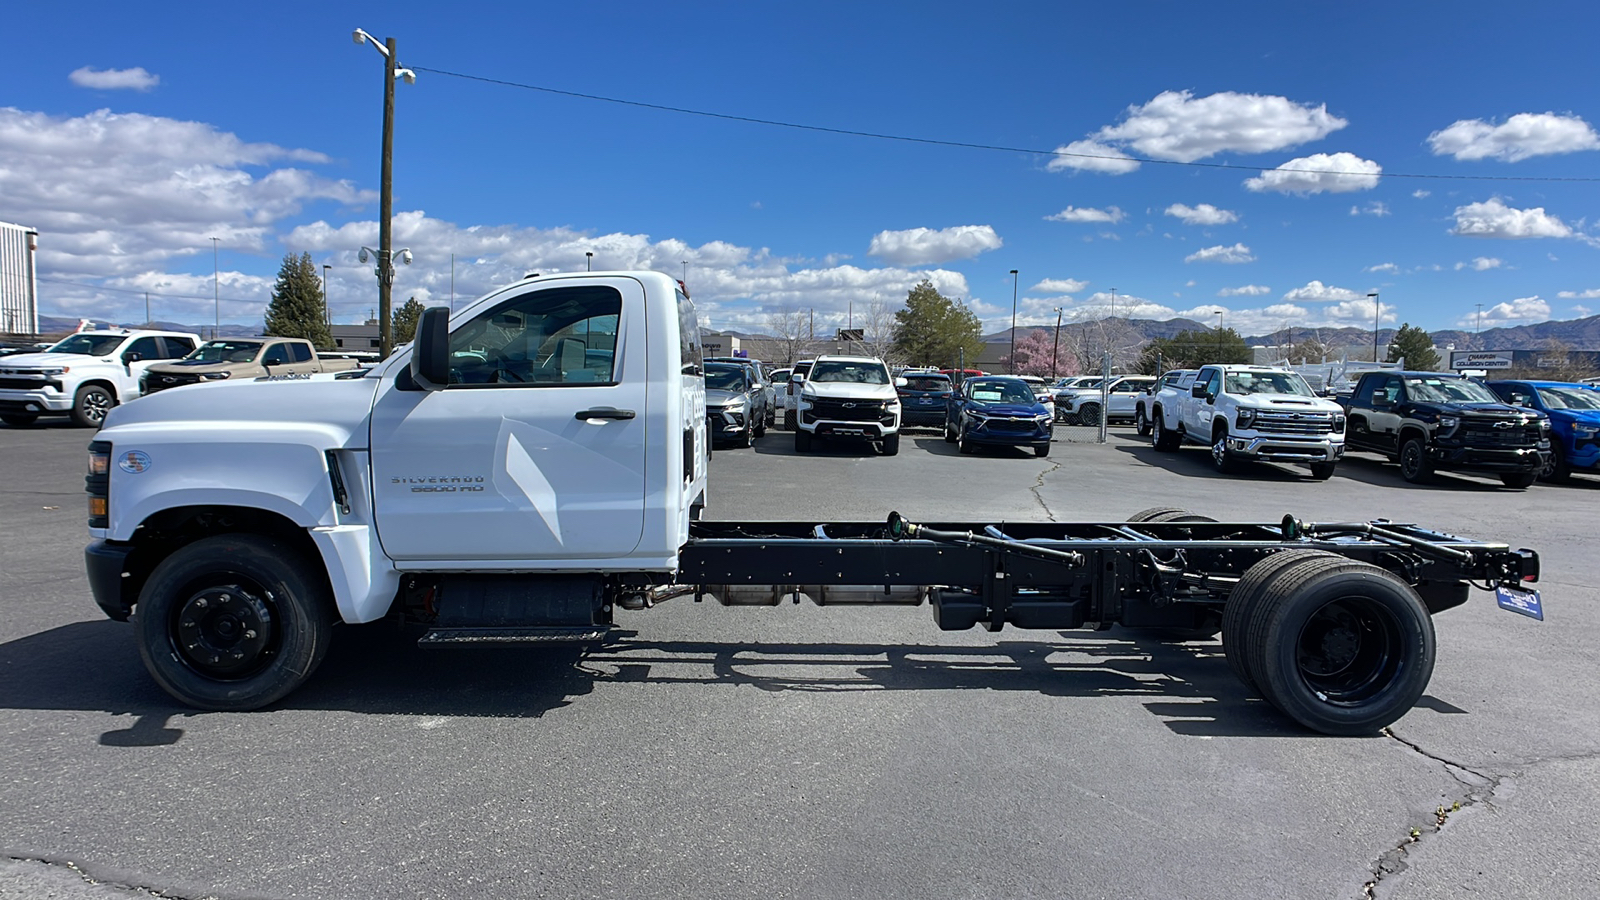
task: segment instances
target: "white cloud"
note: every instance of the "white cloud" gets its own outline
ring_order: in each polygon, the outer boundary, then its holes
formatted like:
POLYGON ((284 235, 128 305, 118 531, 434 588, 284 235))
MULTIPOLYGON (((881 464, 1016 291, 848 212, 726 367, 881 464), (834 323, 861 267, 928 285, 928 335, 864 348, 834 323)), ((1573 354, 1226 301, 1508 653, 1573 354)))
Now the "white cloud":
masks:
POLYGON ((1217 292, 1217 296, 1222 297, 1245 296, 1258 296, 1270 293, 1270 287, 1261 285, 1246 285, 1238 287, 1223 288, 1217 292))
POLYGON ((1259 176, 1245 180, 1244 185, 1250 190, 1259 192, 1270 191, 1300 194, 1339 193, 1373 189, 1377 185, 1383 168, 1374 161, 1362 159, 1347 151, 1331 154, 1316 154, 1291 160, 1272 170, 1264 171, 1259 176))
POLYGON ((1116 223, 1121 221, 1127 216, 1122 210, 1115 206, 1111 206, 1103 210, 1092 208, 1079 208, 1070 206, 1058 213, 1045 217, 1049 221, 1088 223, 1116 223))
POLYGON ((1398 273, 1401 269, 1395 264, 1390 262, 1367 267, 1363 271, 1367 272, 1398 273))
POLYGON ((1193 208, 1179 202, 1171 205, 1164 211, 1166 215, 1176 217, 1186 224, 1192 225, 1213 226, 1235 222, 1239 218, 1237 213, 1216 207, 1210 204, 1201 203, 1193 208))
POLYGON ((1414 190, 1411 195, 1413 198, 1422 199, 1431 195, 1430 191, 1423 189, 1414 190))
POLYGON ((1325 284, 1318 280, 1312 280, 1302 287, 1291 290, 1283 295, 1283 299, 1295 302, 1327 303, 1356 301, 1364 298, 1362 293, 1348 289, 1325 284))
POLYGON ((148 72, 143 68, 97 70, 86 66, 70 72, 68 77, 71 82, 82 87, 101 90, 116 90, 127 89, 147 92, 159 84, 160 78, 148 72))
POLYGON ((1056 148, 1046 167, 1047 171, 1056 172, 1068 169, 1097 172, 1108 174, 1124 174, 1137 170, 1141 164, 1114 147, 1091 140, 1079 140, 1056 148))
POLYGON ((909 266, 935 264, 975 257, 982 253, 999 248, 1003 242, 990 225, 965 225, 936 230, 921 227, 899 231, 881 231, 871 239, 868 253, 894 265, 909 266))
POLYGON ((1581 117, 1548 113, 1519 113, 1497 126, 1481 119, 1461 120, 1428 136, 1428 144, 1435 155, 1448 155, 1463 161, 1490 159, 1515 162, 1533 157, 1600 149, 1600 135, 1581 117))
MULTIPOLYGON (((1536 295, 1531 297, 1514 299, 1508 303, 1500 303, 1482 310, 1482 323, 1498 325, 1547 321, 1550 317, 1551 310, 1548 303, 1536 295)), ((1476 327, 1479 322, 1478 314, 1475 310, 1458 321, 1457 326, 1461 328, 1476 327)))
POLYGON ((1497 258, 1477 257, 1470 262, 1457 262, 1453 267, 1458 271, 1469 268, 1475 271, 1485 271, 1491 269, 1498 268, 1503 265, 1503 261, 1497 258))
POLYGON ((1600 287, 1579 292, 1569 291, 1564 291, 1558 292, 1558 298, 1565 299, 1600 299, 1600 287))
POLYGON ((1258 153, 1284 149, 1322 138, 1349 123, 1328 113, 1325 107, 1297 103, 1281 96, 1222 92, 1199 98, 1186 91, 1165 91, 1143 105, 1129 107, 1122 122, 1100 129, 1093 137, 1096 141, 1126 144, 1139 154, 1163 160, 1192 162, 1225 152, 1258 153))
POLYGON ((1542 238, 1565 238, 1573 235, 1573 230, 1558 218, 1547 214, 1543 208, 1517 209, 1507 206, 1496 196, 1487 201, 1458 207, 1455 211, 1456 224, 1451 233, 1462 236, 1511 239, 1542 238))
POLYGON ((1202 249, 1186 257, 1184 262, 1212 262, 1228 264, 1237 264, 1255 261, 1256 257, 1252 255, 1250 249, 1242 243, 1237 243, 1231 246, 1219 245, 1202 249))
POLYGON ((1387 205, 1380 201, 1370 201, 1365 208, 1355 205, 1350 208, 1350 216, 1369 215, 1377 217, 1382 217, 1390 215, 1390 211, 1387 205))
POLYGON ((1592 311, 1588 306, 1576 305, 1569 308, 1580 317, 1587 317, 1591 315, 1592 311))
POLYGON ((1028 289, 1030 292, 1060 294, 1072 294, 1080 291, 1091 282, 1069 278, 1067 279, 1044 279, 1028 289))

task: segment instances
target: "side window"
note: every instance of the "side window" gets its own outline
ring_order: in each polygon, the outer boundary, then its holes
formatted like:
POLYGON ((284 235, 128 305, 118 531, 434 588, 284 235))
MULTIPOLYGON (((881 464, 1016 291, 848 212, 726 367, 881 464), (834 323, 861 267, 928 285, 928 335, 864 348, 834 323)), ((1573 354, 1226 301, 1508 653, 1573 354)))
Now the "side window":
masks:
POLYGON ((1205 382, 1205 389, 1208 394, 1214 397, 1221 393, 1222 379, 1220 370, 1213 369, 1206 373, 1205 382))
POLYGON ((186 356, 195 349, 192 339, 170 336, 165 336, 158 339, 161 346, 160 354, 162 359, 180 359, 186 356))
POLYGON ((147 361, 156 359, 160 359, 158 343, 154 337, 141 337, 132 342, 122 354, 123 359, 131 361, 135 359, 147 361))
POLYGON ((621 308, 621 293, 605 285, 528 291, 487 310, 450 334, 450 380, 452 385, 547 386, 614 384, 614 367, 621 308))
POLYGON ((284 365, 288 363, 288 354, 286 349, 286 345, 280 342, 271 344, 266 351, 261 362, 262 366, 271 366, 284 365))
POLYGON ((703 374, 702 363, 702 350, 697 316, 693 304, 684 293, 678 291, 676 295, 680 332, 680 364, 682 373, 698 375, 703 374))
POLYGON ((297 363, 309 362, 313 358, 312 350, 309 344, 296 342, 288 345, 290 349, 292 362, 297 363))
POLYGON ((1401 379, 1394 376, 1390 376, 1385 379, 1381 391, 1381 397, 1390 404, 1401 402, 1403 398, 1401 379))

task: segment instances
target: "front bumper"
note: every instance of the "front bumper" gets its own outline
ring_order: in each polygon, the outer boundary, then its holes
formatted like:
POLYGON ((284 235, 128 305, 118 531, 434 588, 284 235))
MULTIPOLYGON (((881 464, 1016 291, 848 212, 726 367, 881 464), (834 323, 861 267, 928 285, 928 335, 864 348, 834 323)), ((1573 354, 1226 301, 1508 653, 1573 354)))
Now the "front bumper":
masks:
POLYGON ((1228 436, 1228 450, 1235 455, 1269 461, 1292 462, 1332 462, 1341 458, 1345 449, 1344 441, 1310 440, 1260 435, 1251 437, 1228 436))
POLYGON ((964 435, 970 441, 977 444, 1001 446, 1034 446, 1051 443, 1052 435, 1049 423, 1036 423, 1028 421, 1033 427, 1026 429, 993 428, 992 421, 969 426, 964 435))
POLYGON ((707 422, 708 433, 713 440, 731 440, 741 438, 746 432, 746 424, 747 408, 708 410, 707 422))
POLYGON ((0 412, 37 414, 51 412, 66 412, 72 408, 73 400, 71 396, 46 389, 30 390, 0 389, 0 412))
POLYGON ((1531 448, 1507 449, 1488 449, 1469 447, 1430 447, 1430 457, 1437 468, 1499 472, 1520 472, 1539 471, 1544 465, 1548 451, 1531 448))
POLYGON ((100 540, 95 540, 86 546, 84 553, 87 576, 94 600, 110 619, 126 622, 131 613, 133 598, 125 596, 127 560, 133 548, 130 544, 100 540))

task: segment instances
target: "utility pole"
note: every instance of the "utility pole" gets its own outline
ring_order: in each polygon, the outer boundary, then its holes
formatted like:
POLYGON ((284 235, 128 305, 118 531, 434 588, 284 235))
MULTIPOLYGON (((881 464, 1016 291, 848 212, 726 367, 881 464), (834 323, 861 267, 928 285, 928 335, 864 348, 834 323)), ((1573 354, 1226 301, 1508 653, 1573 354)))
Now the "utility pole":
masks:
POLYGON ((149 295, 149 291, 144 291, 146 310, 146 320, 145 324, 147 328, 152 324, 151 319, 151 313, 149 295))
POLYGON ((1008 374, 1015 374, 1016 319, 1017 313, 1017 292, 1018 270, 1009 270, 1013 278, 1013 312, 1011 320, 1010 339, 1010 354, 1008 364, 1008 374))
POLYGON ((1367 296, 1375 301, 1375 312, 1373 345, 1374 361, 1375 365, 1380 361, 1378 356, 1379 334, 1379 329, 1381 318, 1381 301, 1379 292, 1371 292, 1367 296))
POLYGON ((327 289, 327 279, 328 271, 332 266, 329 264, 322 264, 322 299, 324 307, 325 317, 325 325, 331 330, 331 306, 329 303, 327 289))
POLYGON ((392 245, 393 174, 392 170, 393 148, 394 93, 396 76, 402 77, 409 83, 415 83, 415 73, 398 65, 396 40, 390 36, 380 45, 375 37, 358 28, 352 33, 353 40, 358 45, 370 42, 383 57, 384 102, 382 131, 380 190, 380 231, 376 265, 379 287, 379 310, 380 358, 386 358, 392 351, 391 299, 394 276, 392 245))
POLYGON ((1054 335, 1052 351, 1052 358, 1051 377, 1053 382, 1058 376, 1058 369, 1057 365, 1060 331, 1062 318, 1063 308, 1058 306, 1055 309, 1058 315, 1054 335))

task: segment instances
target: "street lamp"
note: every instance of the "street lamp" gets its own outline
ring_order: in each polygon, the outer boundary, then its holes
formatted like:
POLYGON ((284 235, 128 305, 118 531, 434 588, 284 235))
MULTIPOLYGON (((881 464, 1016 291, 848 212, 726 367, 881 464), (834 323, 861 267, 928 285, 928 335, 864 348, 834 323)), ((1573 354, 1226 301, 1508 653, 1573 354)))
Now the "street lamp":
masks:
POLYGON ((1015 374, 1016 319, 1017 309, 1017 292, 1018 270, 1010 270, 1009 274, 1013 275, 1013 313, 1011 321, 1010 340, 1010 354, 1008 368, 1008 374, 1015 374))
POLYGON ((331 307, 328 302, 327 283, 328 270, 331 268, 331 264, 322 264, 322 278, 323 298, 325 317, 325 323, 331 330, 331 307))
POLYGON ((213 340, 217 339, 220 326, 220 300, 218 256, 219 237, 211 237, 214 249, 214 287, 215 321, 213 335, 213 340))
POLYGON ((1374 359, 1375 364, 1379 362, 1378 355, 1379 330, 1381 309, 1381 302, 1379 292, 1375 292, 1367 293, 1367 297, 1373 299, 1375 303, 1374 335, 1373 339, 1374 359))
POLYGON ((592 271, 592 259, 594 255, 592 251, 585 251, 586 261, 586 271, 592 271))
POLYGON ((1052 358, 1051 377, 1053 382, 1057 377, 1057 355, 1062 317, 1063 307, 1058 306, 1054 308, 1058 315, 1057 321, 1054 333, 1052 353, 1052 358))
POLYGON ((390 255, 387 259, 376 250, 362 246, 358 254, 358 260, 362 263, 366 263, 370 257, 374 258, 376 274, 380 284, 379 330, 380 338, 380 354, 386 358, 387 354, 383 349, 392 339, 392 315, 389 309, 389 291, 394 279, 393 259, 398 258, 402 264, 409 266, 414 258, 411 251, 408 247, 390 255))
POLYGON ((381 158, 380 199, 380 230, 376 272, 379 283, 379 310, 380 358, 387 358, 392 349, 391 298, 394 271, 391 252, 392 241, 391 224, 393 199, 392 182, 392 156, 395 77, 399 76, 409 83, 415 83, 415 72, 399 66, 395 39, 390 37, 380 44, 377 39, 358 27, 351 35, 355 45, 370 43, 384 58, 384 99, 381 158))
POLYGON ((1222 356, 1223 338, 1222 333, 1224 309, 1220 308, 1216 311, 1218 318, 1218 324, 1217 329, 1218 339, 1217 343, 1218 355, 1217 361, 1219 364, 1223 362, 1222 356))

